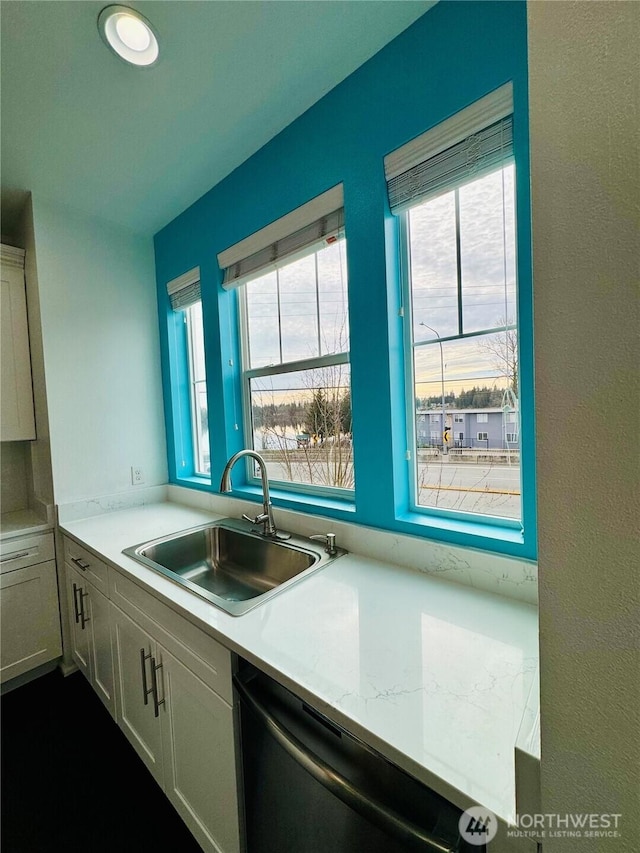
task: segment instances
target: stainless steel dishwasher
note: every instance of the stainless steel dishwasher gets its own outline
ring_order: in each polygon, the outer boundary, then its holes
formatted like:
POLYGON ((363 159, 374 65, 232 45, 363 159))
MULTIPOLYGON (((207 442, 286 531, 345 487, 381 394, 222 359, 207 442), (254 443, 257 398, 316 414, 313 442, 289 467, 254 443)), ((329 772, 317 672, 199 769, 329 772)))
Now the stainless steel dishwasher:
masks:
POLYGON ((240 701, 247 844, 248 853, 408 853, 464 853, 485 851, 485 846, 471 845, 460 837, 458 826, 461 810, 404 772, 276 682, 249 665, 244 665, 234 679, 240 701))

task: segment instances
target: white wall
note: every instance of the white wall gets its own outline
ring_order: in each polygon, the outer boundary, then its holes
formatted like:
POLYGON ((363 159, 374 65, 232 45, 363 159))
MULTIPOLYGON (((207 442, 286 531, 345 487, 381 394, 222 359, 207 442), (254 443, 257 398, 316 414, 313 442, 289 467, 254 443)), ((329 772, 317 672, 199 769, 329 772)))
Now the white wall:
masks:
POLYGON ((639 488, 638 414, 640 410, 639 373, 639 183, 638 167, 640 7, 634 2, 531 2, 528 7, 536 381, 539 539, 542 770, 542 812, 622 812, 622 839, 550 839, 544 841, 544 852, 638 851, 640 844, 637 819, 640 785, 640 669, 637 656, 639 580, 638 552, 639 488))
POLYGON ((33 202, 55 502, 61 504, 76 500, 132 490, 130 471, 132 464, 143 468, 146 486, 166 483, 167 474, 152 240, 121 230, 101 221, 87 219, 33 197, 33 202))

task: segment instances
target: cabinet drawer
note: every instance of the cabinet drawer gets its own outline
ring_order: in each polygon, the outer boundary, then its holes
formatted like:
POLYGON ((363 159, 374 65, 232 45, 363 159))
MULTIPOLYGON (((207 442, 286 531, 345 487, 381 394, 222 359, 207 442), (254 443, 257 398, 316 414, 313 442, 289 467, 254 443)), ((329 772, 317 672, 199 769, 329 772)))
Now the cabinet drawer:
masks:
POLYGON ((0 543, 0 569, 2 573, 19 569, 56 559, 53 533, 46 533, 30 536, 20 537, 0 543))
POLYGON ((98 589, 106 595, 108 591, 107 565, 96 557, 95 555, 71 539, 64 537, 64 552, 66 562, 80 571, 82 575, 98 589))
POLYGON ((233 700, 231 663, 231 653, 222 645, 154 596, 115 570, 109 569, 109 597, 118 607, 134 620, 221 697, 231 704, 233 700))

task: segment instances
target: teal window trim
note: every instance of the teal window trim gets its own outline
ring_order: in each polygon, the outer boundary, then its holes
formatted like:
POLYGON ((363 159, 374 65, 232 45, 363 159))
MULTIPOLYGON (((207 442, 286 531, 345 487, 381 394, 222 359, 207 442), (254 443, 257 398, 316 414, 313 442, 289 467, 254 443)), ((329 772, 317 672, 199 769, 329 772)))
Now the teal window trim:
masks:
MULTIPOLYGON (((514 91, 514 150, 516 162, 516 203, 521 406, 522 478, 522 517, 524 530, 466 518, 415 513, 410 508, 407 450, 407 417, 404 393, 404 352, 401 310, 398 221, 389 211, 381 161, 384 152, 420 131, 414 120, 401 125, 398 133, 385 132, 369 146, 354 146, 343 156, 341 147, 311 170, 302 153, 291 168, 298 185, 284 183, 282 192, 269 177, 258 188, 273 190, 273 203, 256 204, 247 199, 238 212, 221 220, 218 212, 235 192, 250 186, 241 172, 216 188, 155 237, 160 327, 170 483, 217 494, 220 474, 230 455, 245 446, 239 373, 236 295, 221 288, 221 274, 215 260, 216 252, 240 238, 246 225, 247 233, 259 227, 265 206, 265 222, 285 212, 323 189, 344 179, 348 234, 349 304, 353 317, 366 317, 366 323, 352 321, 350 353, 356 477, 355 501, 347 502, 289 492, 273 484, 272 496, 274 507, 328 516, 364 526, 526 559, 536 558, 535 430, 530 205, 526 70, 515 55, 494 74, 486 74, 486 92, 503 82, 517 69, 514 91), (187 390, 185 367, 175 346, 182 330, 174 328, 164 283, 182 269, 201 266, 211 445, 211 481, 193 475, 193 461, 184 442, 191 429, 185 429, 184 412, 175 399, 187 390)), ((259 489, 247 482, 242 465, 234 468, 234 497, 260 502, 259 489)), ((286 141, 273 143, 262 155, 270 165, 289 152, 286 141)), ((309 127, 294 123, 290 132, 295 135, 295 152, 305 151, 299 140, 309 127)), ((442 117, 456 110, 453 95, 442 99, 442 117)), ((489 17, 502 14, 506 4, 486 4, 489 17)), ((482 92, 467 85, 463 90, 477 98, 482 92)), ((425 115, 441 117, 426 104, 425 115)), ((518 12, 524 30, 526 16, 518 12)))
POLYGON ((210 477, 199 475, 178 477, 170 484, 174 485, 208 492, 217 491, 210 477))
MULTIPOLYGON (((277 508, 321 515, 327 515, 341 520, 355 522, 356 507, 352 502, 332 496, 318 495, 305 495, 301 493, 281 489, 277 483, 269 488, 273 505, 277 508)), ((234 483, 232 491, 229 496, 258 503, 262 503, 262 491, 259 486, 248 483, 238 485, 234 483)))
MULTIPOLYGON (((342 495, 310 493, 293 483, 290 489, 275 481, 272 486, 271 496, 274 507, 317 515, 389 531, 526 559, 535 559, 535 536, 525 536, 519 522, 445 511, 416 512, 411 508, 408 464, 399 448, 406 446, 407 427, 414 420, 407 417, 404 395, 404 360, 402 356, 390 360, 391 395, 395 417, 391 434, 395 435, 393 511, 389 512, 389 500, 372 501, 381 511, 374 517, 360 506, 356 492, 342 495)), ((217 406, 219 420, 224 417, 224 442, 212 445, 212 478, 198 476, 193 470, 190 421, 184 417, 189 411, 188 363, 184 321, 171 310, 167 311, 167 340, 172 356, 169 360, 172 391, 168 400, 174 424, 170 440, 170 483, 200 491, 218 493, 217 466, 221 471, 230 454, 245 446, 243 427, 236 422, 241 403, 242 387, 236 302, 237 293, 211 288, 203 298, 205 305, 205 345, 207 349, 207 377, 210 411, 215 411, 219 390, 224 387, 223 407, 217 406), (211 355, 217 328, 221 328, 218 359, 211 355), (214 334, 206 319, 206 315, 227 318, 213 326, 214 334), (179 469, 180 448, 188 463, 179 469), (178 405, 180 393, 188 405, 178 405), (221 367, 219 374, 214 371, 216 363, 221 367), (182 445, 180 441, 180 423, 182 427, 182 445)), ((399 219, 387 210, 385 215, 386 259, 388 289, 386 310, 390 331, 391 350, 396 351, 403 334, 401 275, 405 264, 399 253, 401 244, 399 219)), ((521 381, 523 390, 522 425, 523 442, 531 427, 532 405, 524 402, 525 390, 534 383, 527 375, 526 345, 531 343, 531 332, 520 319, 521 361, 521 381)), ((244 466, 237 465, 233 475, 234 487, 230 496, 259 504, 262 499, 258 482, 249 480, 244 466)), ((356 475, 361 489, 375 489, 375 472, 367 471, 366 456, 356 475)), ((518 295, 520 318, 530 298, 530 288, 520 278, 518 295)), ((523 523, 527 525, 526 464, 532 465, 530 452, 523 457, 523 523)), ((357 412, 354 404, 354 431, 357 427, 357 412)), ((518 243, 525 239, 518 228, 518 243)), ((357 452, 354 464, 360 464, 357 452)))
POLYGON ((167 297, 165 306, 167 335, 167 356, 164 360, 165 372, 169 374, 169 380, 171 391, 170 395, 165 394, 165 410, 167 426, 168 464, 170 481, 176 481, 180 478, 191 477, 195 475, 192 422, 189 361, 186 319, 183 311, 173 311, 167 297))

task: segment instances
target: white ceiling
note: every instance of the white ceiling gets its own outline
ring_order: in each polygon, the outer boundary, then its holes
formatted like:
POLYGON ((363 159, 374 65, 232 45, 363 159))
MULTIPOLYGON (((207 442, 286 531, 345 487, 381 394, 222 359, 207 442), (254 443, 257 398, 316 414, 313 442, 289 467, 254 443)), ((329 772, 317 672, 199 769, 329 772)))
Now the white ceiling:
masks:
POLYGON ((109 52, 98 35, 97 15, 106 3, 87 0, 1 0, 2 230, 7 232, 27 192, 148 235, 153 233, 202 195, 433 5, 433 0, 205 0, 152 0, 130 3, 150 19, 160 35, 161 59, 155 68, 141 70, 128 66, 109 52))

